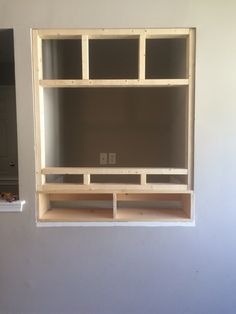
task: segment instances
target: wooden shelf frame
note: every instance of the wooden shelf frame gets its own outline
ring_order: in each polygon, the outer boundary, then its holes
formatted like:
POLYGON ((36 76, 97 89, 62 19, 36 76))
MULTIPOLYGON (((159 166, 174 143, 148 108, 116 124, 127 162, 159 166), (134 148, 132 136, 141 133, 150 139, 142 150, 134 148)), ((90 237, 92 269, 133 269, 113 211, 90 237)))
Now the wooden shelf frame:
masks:
POLYGON ((193 196, 192 192, 178 193, 123 193, 97 193, 89 194, 85 193, 70 194, 56 193, 39 193, 38 201, 42 203, 40 207, 41 212, 38 217, 39 221, 49 222, 54 221, 80 221, 88 222, 96 220, 97 221, 111 221, 115 222, 124 221, 154 221, 158 220, 165 221, 190 221, 192 217, 192 208, 193 196), (98 202, 108 202, 108 204, 101 206, 98 202), (74 203, 78 207, 70 207, 74 203), (122 202, 126 206, 121 206, 122 202))
MULTIPOLYGON (((183 199, 184 207, 188 208, 187 213, 188 219, 192 218, 193 163, 194 95, 195 51, 195 29, 191 28, 166 28, 164 29, 41 29, 32 31, 32 48, 34 91, 35 139, 36 189, 38 196, 38 220, 42 219, 45 215, 48 209, 49 200, 48 196, 52 193, 74 195, 105 193, 111 193, 113 205, 113 215, 112 220, 116 219, 119 215, 117 215, 120 193, 134 193, 137 197, 143 193, 155 193, 155 195, 173 193, 179 194, 183 199), (172 168, 82 168, 58 167, 46 167, 45 160, 45 143, 44 90, 50 88, 115 87, 119 88, 130 87, 177 87, 182 86, 187 87, 187 106, 185 134, 186 147, 185 154, 185 168, 180 169, 172 168), (132 39, 137 38, 139 42, 138 61, 138 79, 90 79, 89 74, 89 39, 132 39), (186 38, 186 65, 187 73, 186 78, 172 79, 145 79, 146 39, 164 39, 179 38, 186 38), (42 44, 43 40, 54 40, 81 39, 82 79, 43 79, 43 51, 42 44), (140 179, 139 184, 121 184, 91 183, 91 175, 139 175, 140 179), (83 175, 83 184, 55 183, 46 183, 46 175, 77 175, 83 175), (187 179, 185 184, 171 183, 147 183, 147 175, 164 175, 185 176, 187 179), (187 197, 182 195, 192 195, 187 197)), ((100 221, 100 218, 94 217, 95 221, 100 221)))

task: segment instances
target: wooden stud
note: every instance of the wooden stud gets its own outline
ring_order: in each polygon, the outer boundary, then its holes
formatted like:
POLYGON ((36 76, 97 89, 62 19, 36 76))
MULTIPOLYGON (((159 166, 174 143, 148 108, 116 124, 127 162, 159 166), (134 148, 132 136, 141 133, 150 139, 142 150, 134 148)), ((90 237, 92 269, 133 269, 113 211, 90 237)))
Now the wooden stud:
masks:
POLYGON ((146 57, 145 59, 146 53, 146 38, 145 34, 141 34, 139 40, 139 80, 144 80, 145 78, 145 65, 146 57))
POLYGON ((189 79, 188 96, 187 125, 187 138, 188 136, 187 145, 187 159, 188 179, 188 187, 190 191, 193 187, 193 156, 194 128, 194 80, 195 58, 195 30, 191 29, 189 34, 188 41, 188 71, 189 79))
POLYGON ((147 181, 146 180, 146 173, 142 173, 140 176, 140 184, 142 185, 146 185, 147 181))
POLYGON ((90 174, 83 174, 83 182, 85 185, 89 185, 90 183, 90 174))
POLYGON ((45 176, 41 173, 41 169, 45 167, 45 152, 44 117, 43 89, 43 88, 39 86, 39 82, 43 77, 42 52, 42 39, 39 38, 37 31, 33 31, 32 36, 32 44, 33 48, 32 50, 33 68, 34 90, 34 106, 35 128, 35 152, 36 174, 36 185, 42 185, 45 181, 45 176))
POLYGON ((47 175, 72 175, 81 174, 86 175, 84 174, 94 175, 96 174, 103 175, 139 175, 187 175, 188 173, 187 169, 177 168, 117 168, 107 168, 109 167, 103 168, 90 168, 84 167, 80 168, 72 167, 49 167, 42 169, 42 174, 47 175))
POLYGON ((88 35, 92 39, 101 39, 134 38, 138 38, 141 34, 145 34, 149 38, 177 38, 186 37, 189 33, 189 28, 162 29, 158 29, 152 28, 154 29, 44 29, 38 30, 39 36, 43 39, 76 39, 81 38, 82 35, 88 35))
POLYGON ((50 88, 63 88, 68 87, 66 88, 89 87, 134 87, 141 86, 152 87, 156 86, 163 87, 184 86, 188 86, 190 80, 186 79, 147 79, 143 80, 135 79, 127 79, 119 80, 115 79, 111 80, 104 79, 106 80, 100 80, 40 80, 40 86, 50 88))
POLYGON ((89 39, 88 35, 82 35, 82 79, 85 80, 89 80, 89 39))
POLYGON ((157 192, 170 191, 168 192, 176 191, 180 192, 187 191, 187 185, 181 184, 169 184, 161 183, 141 185, 137 184, 129 184, 127 187, 127 184, 111 184, 95 183, 88 185, 79 184, 51 183, 47 183, 37 188, 39 192, 48 193, 82 193, 80 192, 87 193, 114 193, 112 192, 123 193, 128 192, 130 193, 139 191, 140 192, 157 192))

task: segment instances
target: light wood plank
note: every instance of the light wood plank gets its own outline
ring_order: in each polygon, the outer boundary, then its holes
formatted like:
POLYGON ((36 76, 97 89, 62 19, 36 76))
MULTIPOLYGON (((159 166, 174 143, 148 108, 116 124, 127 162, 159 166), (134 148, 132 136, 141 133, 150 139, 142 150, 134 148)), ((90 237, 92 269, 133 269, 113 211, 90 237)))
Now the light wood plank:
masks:
POLYGON ((35 153, 36 175, 36 184, 39 185, 45 183, 45 176, 41 173, 41 169, 45 167, 45 136, 44 131, 45 133, 44 122, 44 108, 43 89, 39 86, 39 82, 43 77, 42 52, 42 41, 39 37, 37 31, 33 31, 32 36, 32 57, 33 63, 34 99, 34 114, 35 136, 35 153))
POLYGON ((107 80, 40 80, 40 86, 47 88, 65 88, 88 87, 121 87, 119 86, 125 87, 125 86, 129 87, 144 86, 150 87, 155 86, 170 87, 175 86, 188 86, 190 80, 186 79, 146 79, 142 80, 136 79, 128 79, 118 80, 114 79, 112 80, 107 80))
POLYGON ((84 221, 82 222, 91 221, 115 221, 119 222, 126 221, 188 221, 190 220, 186 215, 181 209, 144 209, 140 208, 136 209, 128 209, 130 208, 119 209, 116 219, 113 219, 112 215, 112 211, 108 209, 90 209, 92 210, 84 209, 59 209, 55 208, 46 212, 38 221, 45 222, 65 222, 84 221))
POLYGON ((193 150, 194 138, 194 84, 195 76, 194 78, 195 68, 195 30, 191 28, 190 33, 188 39, 188 56, 189 54, 188 63, 189 81, 188 104, 188 115, 187 119, 188 123, 187 128, 187 138, 188 136, 187 145, 187 157, 188 179, 188 188, 191 189, 193 188, 193 158, 194 154, 193 150))
POLYGON ((76 39, 81 38, 82 35, 89 35, 90 38, 95 39, 101 39, 134 38, 138 38, 141 34, 145 34, 149 38, 161 38, 186 37, 189 33, 189 28, 165 28, 161 29, 161 28, 157 29, 153 28, 145 29, 102 29, 43 29, 39 30, 39 36, 43 39, 76 39))
POLYGON ((77 209, 65 208, 53 208, 48 211, 42 216, 40 217, 39 221, 66 221, 64 222, 71 221, 113 221, 113 214, 112 209, 106 208, 97 208, 85 209, 81 208, 77 209))
POLYGON ((139 191, 140 192, 159 192, 170 191, 168 192, 176 191, 180 192, 187 191, 187 185, 181 184, 158 184, 160 183, 154 184, 138 185, 130 184, 97 184, 99 183, 87 185, 79 184, 66 184, 62 183, 58 184, 54 183, 47 183, 37 188, 39 192, 48 193, 81 193, 79 192, 88 193, 111 193, 115 192, 120 193, 130 193, 139 191))
POLYGON ((141 174, 150 175, 187 175, 188 173, 187 169, 177 168, 117 168, 119 167, 113 168, 107 168, 109 167, 103 168, 92 168, 82 167, 78 168, 74 167, 49 167, 42 169, 42 174, 47 175, 51 174, 54 175, 65 175, 88 174, 93 175, 97 174, 104 175, 143 175, 141 174))
POLYGON ((147 184, 146 173, 142 173, 140 176, 140 184, 143 185, 147 184))
POLYGON ((145 72, 146 50, 146 36, 145 34, 141 34, 139 40, 139 80, 144 80, 145 78, 145 72))
POLYGON ((83 80, 88 80, 89 78, 89 39, 88 35, 82 35, 82 76, 83 80))
POLYGON ((82 193, 78 193, 76 194, 48 194, 48 197, 50 201, 67 201, 65 200, 71 201, 76 200, 80 200, 87 201, 85 200, 91 201, 95 201, 108 200, 112 201, 113 199, 113 195, 111 194, 103 193, 97 194, 93 193, 87 194, 82 193))
POLYGON ((88 174, 83 174, 83 182, 85 185, 89 185, 90 183, 90 174, 86 173, 88 174))
POLYGON ((118 193, 117 196, 117 201, 181 201, 182 199, 182 195, 189 195, 186 193, 182 194, 176 193, 171 193, 173 194, 167 193, 118 193))
POLYGON ((169 208, 165 209, 159 208, 141 208, 143 207, 137 208, 130 208, 126 207, 128 208, 118 208, 117 213, 117 221, 176 221, 174 220, 181 221, 188 221, 189 219, 186 215, 184 211, 182 209, 174 208, 169 209, 169 208))

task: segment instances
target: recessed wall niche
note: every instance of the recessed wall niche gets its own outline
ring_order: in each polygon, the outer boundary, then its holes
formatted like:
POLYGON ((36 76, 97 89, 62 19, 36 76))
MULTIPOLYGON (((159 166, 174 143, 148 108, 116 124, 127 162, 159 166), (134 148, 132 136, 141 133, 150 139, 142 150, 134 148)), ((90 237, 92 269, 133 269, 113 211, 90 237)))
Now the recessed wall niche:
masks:
POLYGON ((38 203, 37 222, 105 222, 110 223, 141 222, 192 222, 194 217, 192 204, 193 188, 193 119, 194 59, 195 50, 194 29, 104 29, 86 30, 33 30, 33 43, 35 102, 36 170, 38 203))

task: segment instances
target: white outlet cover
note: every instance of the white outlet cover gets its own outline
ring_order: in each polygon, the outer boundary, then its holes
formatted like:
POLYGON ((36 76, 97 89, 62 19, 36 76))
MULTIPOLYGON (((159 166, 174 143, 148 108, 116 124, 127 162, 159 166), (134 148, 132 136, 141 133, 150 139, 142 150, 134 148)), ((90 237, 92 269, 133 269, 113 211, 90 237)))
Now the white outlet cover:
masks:
POLYGON ((116 153, 109 153, 109 164, 116 164, 116 153))
POLYGON ((102 165, 106 165, 107 163, 107 153, 100 153, 100 164, 102 165))

